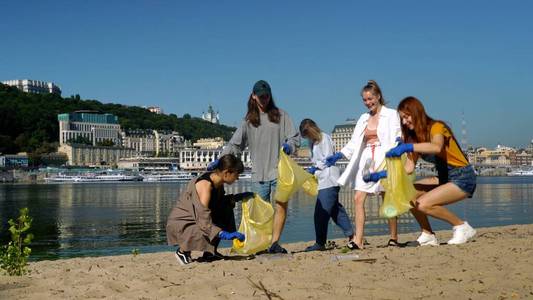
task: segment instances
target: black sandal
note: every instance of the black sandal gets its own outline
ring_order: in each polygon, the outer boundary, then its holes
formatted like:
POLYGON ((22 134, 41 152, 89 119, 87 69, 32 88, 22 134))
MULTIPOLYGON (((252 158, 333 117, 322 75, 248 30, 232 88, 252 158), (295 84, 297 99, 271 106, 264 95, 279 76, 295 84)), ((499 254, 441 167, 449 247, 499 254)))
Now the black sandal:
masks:
POLYGON ((359 247, 354 241, 350 241, 346 246, 348 249, 353 250, 360 250, 363 249, 359 247))
POLYGON ((389 239, 388 244, 387 242, 387 247, 399 247, 401 246, 396 239, 389 239))

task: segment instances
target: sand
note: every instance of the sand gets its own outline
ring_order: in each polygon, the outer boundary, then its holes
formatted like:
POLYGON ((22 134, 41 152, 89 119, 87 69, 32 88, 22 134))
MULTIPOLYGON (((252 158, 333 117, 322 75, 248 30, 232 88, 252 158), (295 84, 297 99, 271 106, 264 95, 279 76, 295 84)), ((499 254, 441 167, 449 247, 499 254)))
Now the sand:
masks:
MULTIPOLYGON (((250 299, 420 299, 424 298, 441 299, 518 299, 533 298, 533 225, 515 225, 478 229, 478 234, 473 241, 463 245, 443 245, 435 247, 401 248, 382 248, 388 239, 386 236, 368 237, 370 245, 363 250, 343 254, 337 249, 321 252, 258 256, 252 260, 228 260, 209 263, 195 263, 185 266, 178 265, 172 253, 162 253, 43 261, 30 263, 31 274, 21 277, 0 276, 0 299, 98 299, 102 298, 121 299, 250 299), (338 259, 354 254, 359 255, 360 260, 338 259)), ((313 242, 284 245, 290 250, 300 251, 313 242)), ((442 243, 451 238, 451 230, 436 233, 442 243)), ((405 234, 400 237, 402 242, 416 238, 416 234, 405 234)), ((337 244, 345 244, 340 239, 337 244)))

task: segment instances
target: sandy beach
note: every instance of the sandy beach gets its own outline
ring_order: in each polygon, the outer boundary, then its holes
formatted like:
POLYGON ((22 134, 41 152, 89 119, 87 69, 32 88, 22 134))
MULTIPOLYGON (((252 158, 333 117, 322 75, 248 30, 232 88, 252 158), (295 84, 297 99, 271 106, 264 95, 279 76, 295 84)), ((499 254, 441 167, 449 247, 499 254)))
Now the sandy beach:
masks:
MULTIPOLYGON (((260 255, 251 260, 228 260, 209 263, 193 263, 184 267, 177 263, 172 252, 163 253, 87 258, 80 258, 30 263, 31 274, 21 277, 0 276, 0 299, 209 299, 341 299, 348 298, 371 299, 420 299, 424 298, 459 299, 518 299, 533 298, 533 225, 514 225, 502 227, 481 228, 473 241, 464 245, 409 248, 385 248, 386 236, 368 237, 369 246, 363 250, 344 253, 337 249, 322 252, 298 253, 287 255, 260 255), (358 254, 359 259, 347 259, 346 255, 358 254)), ((291 251, 300 251, 313 242, 284 245, 291 251)), ((451 231, 442 231, 437 233, 441 243, 451 238, 451 231)), ((400 235, 401 242, 416 238, 415 234, 400 235)), ((336 240, 337 244, 344 245, 344 240, 336 240)), ((225 255, 229 249, 222 249, 225 255)))

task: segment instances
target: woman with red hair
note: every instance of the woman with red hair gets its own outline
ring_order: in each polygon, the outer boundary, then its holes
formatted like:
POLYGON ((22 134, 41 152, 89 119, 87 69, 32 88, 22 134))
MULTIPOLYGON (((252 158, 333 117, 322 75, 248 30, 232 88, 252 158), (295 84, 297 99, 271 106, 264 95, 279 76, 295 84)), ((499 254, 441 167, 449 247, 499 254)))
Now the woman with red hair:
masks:
MULTIPOLYGON (((467 198, 471 198, 476 188, 476 177, 475 172, 460 147, 450 128, 443 121, 435 120, 428 116, 421 101, 414 97, 408 97, 399 102, 398 109, 401 120, 401 128, 403 137, 406 143, 401 143, 386 153, 386 157, 399 157, 404 153, 408 153, 406 166, 407 172, 411 174, 419 157, 436 165, 438 177, 425 178, 415 183, 417 191, 417 197, 414 203, 414 207, 411 211, 422 228, 422 233, 417 240, 419 245, 438 245, 438 242, 427 217, 428 215, 447 222, 453 226, 453 237, 446 243, 451 244, 463 244, 472 238, 477 232, 468 224, 443 206, 454 203, 467 198)), ((384 176, 370 176, 377 178, 384 176)))

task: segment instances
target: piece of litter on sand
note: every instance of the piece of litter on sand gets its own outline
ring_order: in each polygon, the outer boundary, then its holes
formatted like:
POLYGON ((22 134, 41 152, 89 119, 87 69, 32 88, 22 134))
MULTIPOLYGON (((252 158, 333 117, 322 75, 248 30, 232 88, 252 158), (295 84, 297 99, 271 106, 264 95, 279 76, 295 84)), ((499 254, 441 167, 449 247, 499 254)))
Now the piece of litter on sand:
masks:
POLYGON ((346 255, 335 255, 331 256, 331 261, 337 261, 350 260, 354 260, 359 259, 359 255, 355 254, 350 254, 346 255))
POLYGON ((331 261, 333 262, 346 261, 364 262, 367 263, 375 263, 377 259, 373 258, 359 258, 359 255, 355 254, 351 254, 347 255, 335 255, 331 257, 331 261))
POLYGON ((283 254, 279 253, 273 254, 265 253, 267 254, 263 254, 256 256, 256 260, 263 261, 275 260, 284 259, 290 259, 292 258, 292 254, 283 254))

